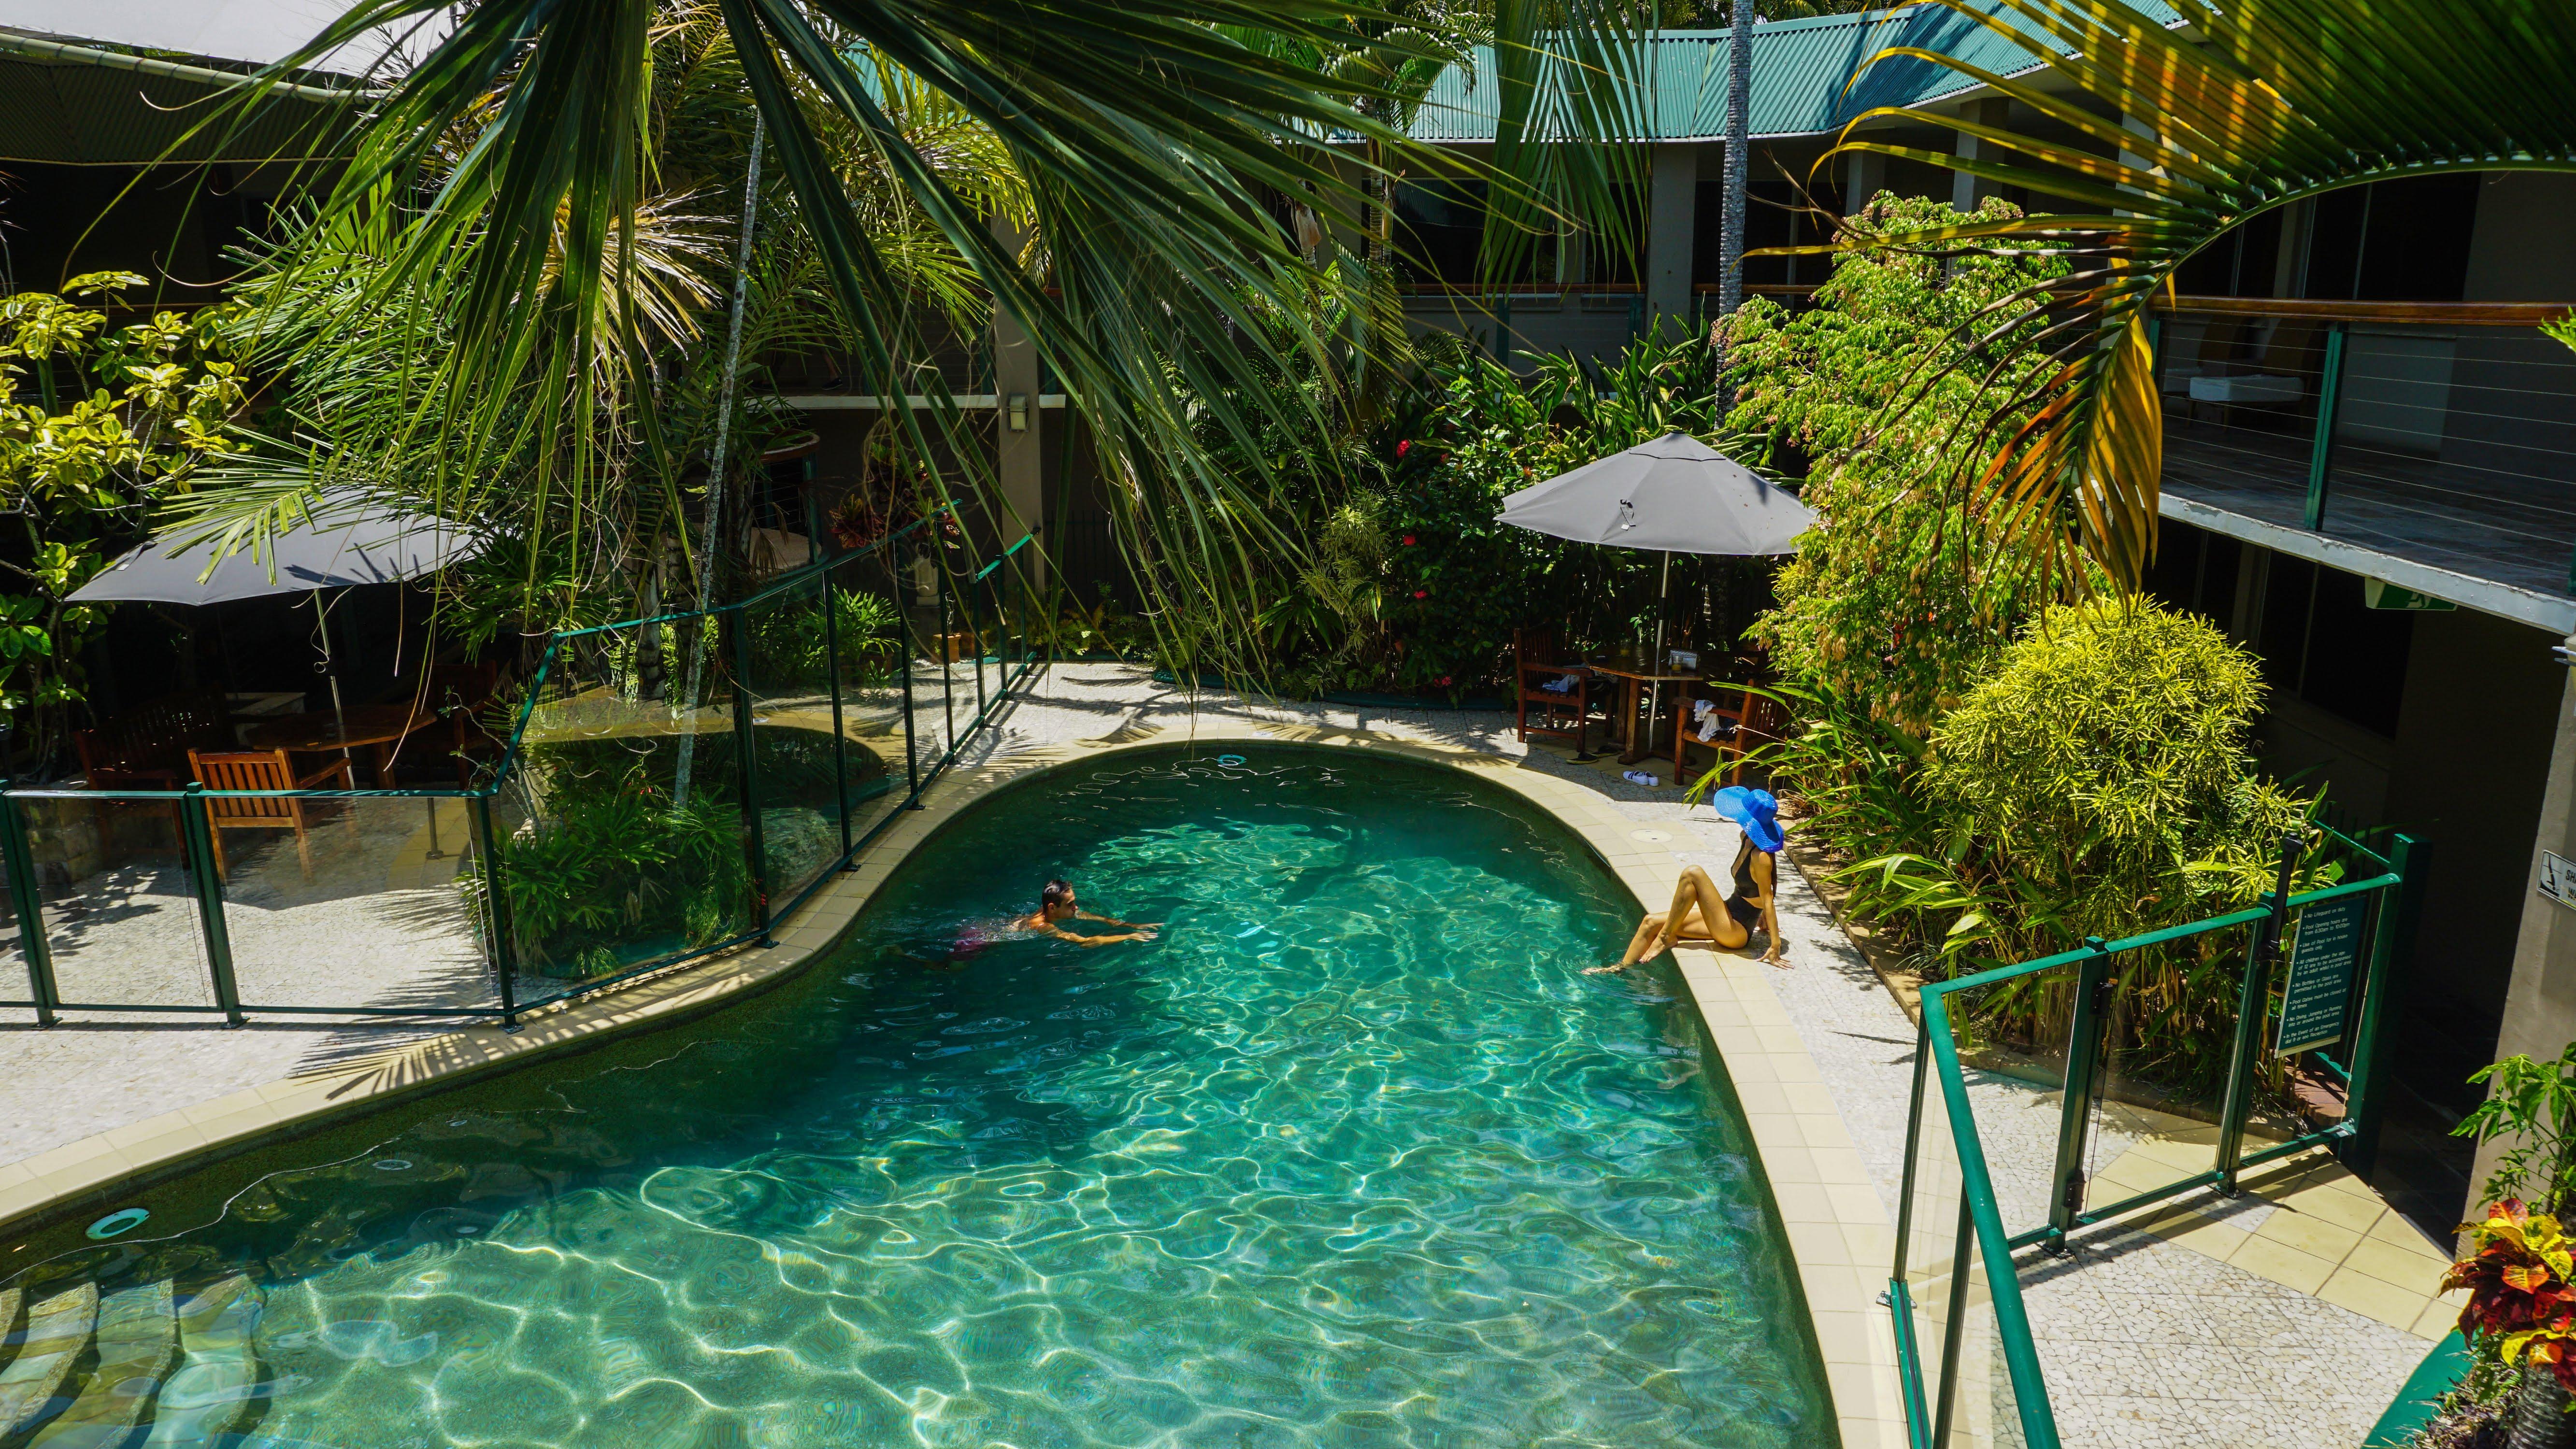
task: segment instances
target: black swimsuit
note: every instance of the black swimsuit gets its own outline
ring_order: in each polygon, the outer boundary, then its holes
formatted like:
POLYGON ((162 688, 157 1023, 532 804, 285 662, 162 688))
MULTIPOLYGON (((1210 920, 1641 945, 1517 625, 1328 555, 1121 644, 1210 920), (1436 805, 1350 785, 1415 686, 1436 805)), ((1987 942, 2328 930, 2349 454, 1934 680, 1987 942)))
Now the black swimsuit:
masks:
POLYGON ((1750 875, 1750 863, 1754 851, 1749 845, 1741 850, 1735 865, 1733 879, 1734 892, 1725 900, 1728 913, 1738 922, 1749 930, 1759 927, 1761 910, 1746 898, 1759 888, 1750 875))

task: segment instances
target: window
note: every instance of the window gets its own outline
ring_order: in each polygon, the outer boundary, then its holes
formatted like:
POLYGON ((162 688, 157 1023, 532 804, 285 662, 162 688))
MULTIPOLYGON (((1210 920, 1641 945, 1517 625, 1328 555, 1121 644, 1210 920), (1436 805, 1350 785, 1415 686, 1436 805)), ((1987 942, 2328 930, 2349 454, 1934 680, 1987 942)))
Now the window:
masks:
POLYGON ((2329 192, 2316 199, 2303 291, 2306 298, 2384 301, 2458 301, 2463 295, 2481 177, 2476 173, 2407 178, 2329 192))
POLYGON ((2158 549, 2145 581, 2146 592, 2171 608, 2197 615, 2224 632, 2232 628, 2242 547, 2236 539, 2167 519, 2161 524, 2158 549))
POLYGON ((2364 582, 2359 576, 2274 553, 2269 559, 2258 643, 2265 678, 2278 694, 2294 697, 2367 730, 2391 738, 2395 736, 2411 644, 2414 616, 2404 611, 2368 609, 2364 597, 2364 582))

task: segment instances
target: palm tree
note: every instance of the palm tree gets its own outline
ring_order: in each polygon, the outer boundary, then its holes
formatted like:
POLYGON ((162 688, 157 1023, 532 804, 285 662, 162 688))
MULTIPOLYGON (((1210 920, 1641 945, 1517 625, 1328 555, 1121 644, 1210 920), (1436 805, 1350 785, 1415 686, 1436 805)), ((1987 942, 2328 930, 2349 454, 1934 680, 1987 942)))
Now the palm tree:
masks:
POLYGON ((1970 247, 1992 238, 2038 239, 2075 261, 2073 278, 2000 301, 1960 334, 1997 337, 2035 320, 2051 366, 2025 395, 1995 397, 1981 424, 1998 444, 1974 483, 1998 541, 2070 565, 2072 549, 2091 555, 2120 587, 2134 587, 2155 549, 2162 425, 2148 339, 2149 302, 2186 260, 2250 218, 2311 196, 2380 179, 2461 171, 2576 170, 2576 113, 2565 93, 2576 68, 2576 16, 2565 3, 2495 5, 2484 0, 2276 0, 2214 8, 2203 0, 2166 0, 2181 22, 2168 28, 2118 0, 1936 0, 1972 22, 2012 37, 2072 95, 1987 71, 1940 53, 1898 46, 1878 54, 1939 64, 2022 104, 2089 143, 2069 145, 1922 109, 1879 108, 1852 123, 1890 116, 1951 129, 1978 140, 1976 159, 1847 135, 1818 167, 1856 150, 1929 163, 2072 202, 2070 212, 1966 223, 1884 237, 1848 236, 1846 246, 1970 247))
MULTIPOLYGON (((637 287, 654 208, 670 195, 654 130, 664 31, 686 25, 720 32, 740 105, 727 126, 756 113, 773 169, 868 390, 893 400, 913 395, 948 309, 923 306, 924 287, 1018 316, 1089 426, 1129 527, 1193 595, 1238 603, 1248 549, 1298 547, 1263 523, 1259 480, 1215 466, 1178 398, 1236 396, 1279 407, 1275 392, 1225 387, 1256 304, 1286 315, 1332 277, 1270 213, 1279 198, 1326 216, 1359 214, 1398 170, 1435 164, 1388 116, 1402 95, 1393 80, 1435 49, 1417 32, 1355 23, 1346 9, 1305 0, 1042 0, 1012 8, 939 0, 892 9, 846 0, 482 0, 420 61, 371 98, 350 164, 310 193, 315 230, 383 233, 381 263, 354 293, 360 310, 436 293, 438 333, 418 395, 435 400, 395 436, 441 498, 470 498, 498 462, 530 456, 531 440, 574 438, 512 476, 518 489, 575 490, 604 471, 587 419, 609 398, 651 430, 660 341, 637 287), (948 106, 1012 178, 1014 216, 1002 217, 903 122, 897 91, 948 106), (1372 60, 1326 69, 1296 53, 1372 60)), ((447 0, 364 0, 262 83, 367 35, 448 12, 447 0)), ((1617 27, 1578 0, 1510 6, 1505 35, 1580 37, 1617 27)), ((935 460, 954 416, 937 402, 895 412, 911 454, 935 460)), ((1261 419, 1219 416, 1218 429, 1249 445, 1261 419)), ((711 185, 690 194, 698 211, 726 210, 711 185)), ((296 363, 328 352, 328 336, 311 331, 296 363)), ((962 449, 962 487, 985 481, 962 449)), ((254 86, 232 114, 260 103, 254 86)))

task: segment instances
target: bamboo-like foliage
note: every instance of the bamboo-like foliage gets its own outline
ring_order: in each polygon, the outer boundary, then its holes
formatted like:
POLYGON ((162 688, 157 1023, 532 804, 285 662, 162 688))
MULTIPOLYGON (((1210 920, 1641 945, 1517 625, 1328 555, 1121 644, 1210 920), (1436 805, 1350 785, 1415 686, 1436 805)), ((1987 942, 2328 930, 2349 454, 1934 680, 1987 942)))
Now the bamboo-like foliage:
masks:
POLYGON ((2457 171, 2576 170, 2576 111, 2567 88, 2576 71, 2576 7, 2562 0, 2243 0, 2163 0, 2180 21, 2168 26, 2122 0, 1934 0, 1974 23, 2018 40, 2042 72, 2008 77, 1931 50, 1892 46, 1871 60, 1908 58, 1941 66, 2023 104, 2081 139, 2070 144, 1920 108, 1877 108, 1851 123, 1891 118, 1948 128, 1978 141, 1976 158, 1846 134, 1820 167, 1849 151, 1934 164, 2068 202, 2069 211, 1878 237, 1851 235, 1843 245, 1959 248, 2002 237, 2042 240, 2071 258, 2069 279, 2002 300, 1960 330, 1995 336, 2044 321, 2037 343, 2049 362, 2035 388, 1994 394, 1982 414, 1980 497, 1995 541, 2063 561, 2070 546, 2092 554, 2122 588, 2134 586, 2154 552, 2162 429, 2147 328, 2150 304, 2181 264, 2235 226, 2308 196, 2376 180, 2457 171))

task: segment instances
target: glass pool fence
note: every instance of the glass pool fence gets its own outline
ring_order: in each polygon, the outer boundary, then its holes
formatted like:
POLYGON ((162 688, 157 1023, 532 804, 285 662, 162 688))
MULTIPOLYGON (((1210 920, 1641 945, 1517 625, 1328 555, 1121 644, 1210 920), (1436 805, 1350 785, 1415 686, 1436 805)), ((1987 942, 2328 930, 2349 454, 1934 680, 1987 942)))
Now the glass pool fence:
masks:
POLYGON ((2397 834, 2384 856, 2331 829, 2285 841, 2273 888, 2247 909, 1923 987, 1902 1193, 1888 1290, 1911 1442, 1918 1449, 2006 1445, 2058 1449, 2043 1358, 2023 1305, 2018 1272, 2063 1249, 2068 1234, 2117 1219, 2140 1226, 2158 1204, 2206 1189, 2233 1196, 2246 1172, 2316 1149, 2330 1150, 2358 1175, 2369 1174, 2387 1091, 2391 983, 2410 948, 2427 862, 2425 844, 2397 834))
POLYGON ((980 565, 944 511, 874 542, 776 575, 734 604, 551 635, 526 686, 464 721, 444 719, 381 746, 191 751, 192 775, 243 786, 312 782, 318 759, 328 788, 10 789, 0 793, 0 863, 6 875, 0 1008, 50 1026, 69 1013, 330 1017, 355 1024, 443 1018, 502 1020, 727 948, 761 941, 945 772, 1036 668, 1030 535, 980 565), (364 768, 382 785, 405 747, 447 769, 450 747, 466 783, 422 788, 347 788, 364 768), (488 758, 467 754, 471 736, 499 742, 488 758))

